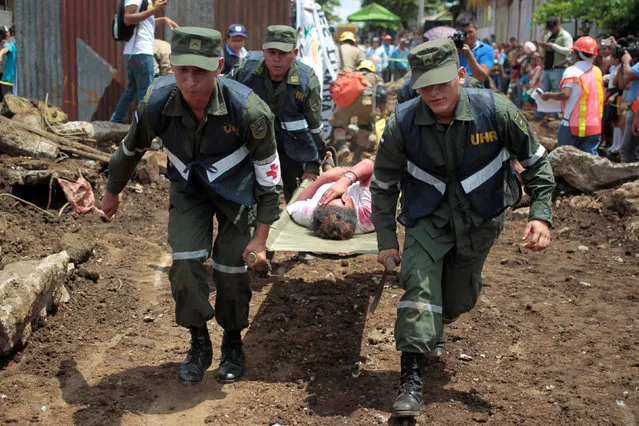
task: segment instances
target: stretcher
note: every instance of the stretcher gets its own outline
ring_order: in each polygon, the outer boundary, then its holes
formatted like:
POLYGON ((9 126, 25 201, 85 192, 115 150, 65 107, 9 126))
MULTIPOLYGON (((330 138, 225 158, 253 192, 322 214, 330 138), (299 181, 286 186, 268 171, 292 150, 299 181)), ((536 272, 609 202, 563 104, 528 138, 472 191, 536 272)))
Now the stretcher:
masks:
MULTIPOLYGON (((354 235, 352 239, 338 241, 323 239, 315 236, 310 229, 306 228, 295 223, 291 218, 287 211, 283 210, 278 221, 272 223, 266 245, 268 251, 275 251, 306 252, 330 254, 378 254, 376 232, 354 235)), ((296 191, 293 195, 291 202, 295 200, 301 191, 308 186, 311 182, 310 180, 305 180, 296 191)))

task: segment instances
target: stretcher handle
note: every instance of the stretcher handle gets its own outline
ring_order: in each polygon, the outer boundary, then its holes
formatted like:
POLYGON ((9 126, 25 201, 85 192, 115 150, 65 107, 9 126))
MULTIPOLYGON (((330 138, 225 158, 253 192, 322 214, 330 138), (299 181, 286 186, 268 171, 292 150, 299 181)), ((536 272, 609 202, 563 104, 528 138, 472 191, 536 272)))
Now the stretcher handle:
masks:
POLYGON ((393 256, 387 256, 385 262, 385 271, 388 272, 393 271, 395 268, 395 260, 393 256))

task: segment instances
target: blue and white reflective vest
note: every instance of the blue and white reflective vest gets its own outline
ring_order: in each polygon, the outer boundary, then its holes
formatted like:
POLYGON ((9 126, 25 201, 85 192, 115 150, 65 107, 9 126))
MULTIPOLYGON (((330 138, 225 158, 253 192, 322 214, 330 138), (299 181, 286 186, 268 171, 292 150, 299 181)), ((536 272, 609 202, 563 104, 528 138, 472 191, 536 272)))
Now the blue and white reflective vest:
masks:
POLYGON ((275 117, 275 131, 277 142, 282 144, 287 155, 294 160, 300 162, 318 161, 319 155, 312 133, 321 133, 321 127, 317 129, 309 129, 309 125, 302 113, 304 101, 310 96, 310 78, 313 71, 311 67, 296 59, 298 71, 299 85, 291 84, 287 79, 280 84, 286 84, 285 98, 280 100, 277 105, 271 105, 266 90, 264 72, 265 66, 262 52, 250 51, 246 63, 237 78, 238 81, 251 88, 271 109, 275 117))
POLYGON ((205 127, 207 133, 202 138, 202 144, 195 160, 185 149, 183 144, 191 141, 182 141, 178 126, 183 118, 164 115, 163 111, 176 86, 174 75, 160 77, 155 82, 148 102, 147 113, 148 123, 155 134, 161 138, 166 149, 169 163, 167 171, 170 180, 175 184, 181 185, 186 190, 197 174, 200 180, 224 198, 243 205, 252 206, 256 203, 254 192, 255 173, 253 165, 249 158, 249 151, 241 137, 241 122, 250 89, 230 79, 218 79, 218 87, 223 97, 227 110, 227 115, 209 115, 207 119, 211 121, 205 127))
MULTIPOLYGON (((499 130, 494 99, 492 90, 478 89, 463 89, 468 93, 471 110, 474 120, 470 126, 470 136, 461 163, 458 167, 454 180, 459 184, 468 199, 473 210, 485 220, 489 220, 501 214, 507 207, 517 203, 521 197, 521 187, 510 161, 511 155, 499 130)), ((413 227, 419 219, 431 215, 439 206, 453 178, 448 176, 445 166, 436 166, 430 156, 429 151, 421 143, 421 126, 415 125, 416 111, 421 98, 418 97, 397 106, 396 115, 403 141, 407 159, 406 169, 401 181, 402 196, 401 197, 402 211, 398 219, 405 227, 413 227)))

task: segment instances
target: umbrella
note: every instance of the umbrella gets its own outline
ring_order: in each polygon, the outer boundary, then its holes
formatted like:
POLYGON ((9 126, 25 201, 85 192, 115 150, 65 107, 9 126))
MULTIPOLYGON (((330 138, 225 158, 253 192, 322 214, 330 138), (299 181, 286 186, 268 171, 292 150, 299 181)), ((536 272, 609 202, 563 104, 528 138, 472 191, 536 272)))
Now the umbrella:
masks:
POLYGON ((371 3, 360 10, 348 16, 347 19, 352 22, 376 21, 393 22, 400 21, 400 17, 396 15, 380 5, 376 3, 371 3))
POLYGON ((447 38, 453 35, 457 31, 454 28, 446 26, 439 26, 430 29, 424 33, 424 37, 425 37, 429 40, 433 40, 447 38))

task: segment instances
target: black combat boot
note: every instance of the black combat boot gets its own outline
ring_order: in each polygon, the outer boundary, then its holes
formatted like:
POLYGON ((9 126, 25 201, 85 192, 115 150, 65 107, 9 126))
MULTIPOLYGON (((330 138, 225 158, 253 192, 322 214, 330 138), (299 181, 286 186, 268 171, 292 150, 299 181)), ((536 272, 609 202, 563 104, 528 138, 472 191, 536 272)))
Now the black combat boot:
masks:
POLYGON ((187 384, 197 383, 201 381, 206 370, 211 366, 212 360, 212 345, 206 325, 201 327, 190 327, 191 339, 191 347, 185 359, 178 369, 178 381, 187 384))
POLYGON ((224 333, 222 345, 222 352, 219 370, 217 378, 220 383, 227 384, 236 382, 244 374, 245 357, 242 346, 241 333, 238 329, 234 331, 225 331, 224 333))
POLYGON ((421 372, 423 363, 425 358, 423 354, 402 352, 401 359, 401 383, 397 398, 392 407, 392 414, 396 417, 414 417, 418 416, 423 406, 421 372))

